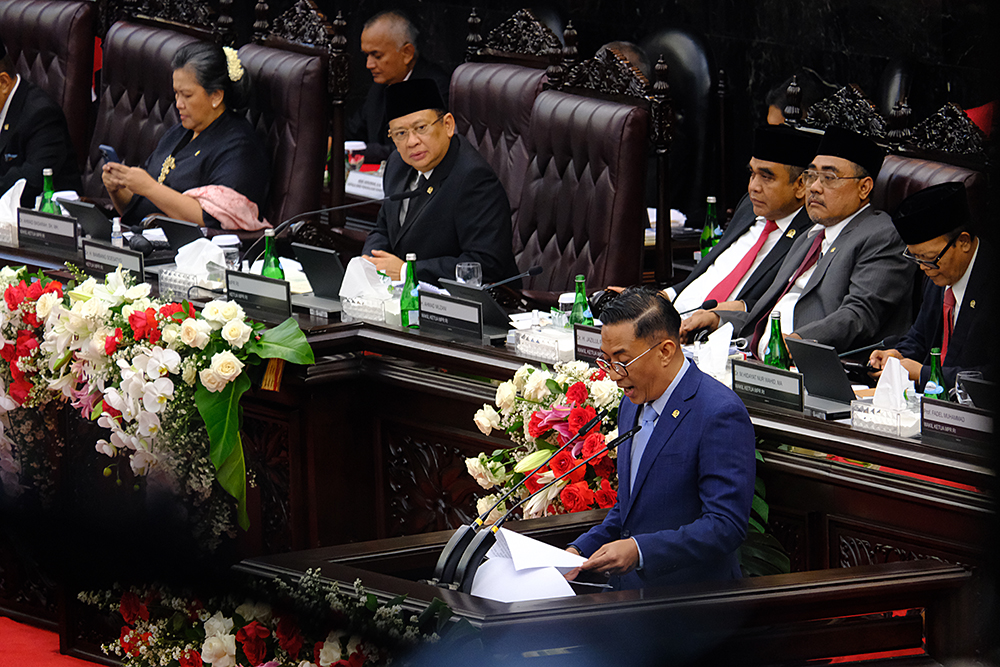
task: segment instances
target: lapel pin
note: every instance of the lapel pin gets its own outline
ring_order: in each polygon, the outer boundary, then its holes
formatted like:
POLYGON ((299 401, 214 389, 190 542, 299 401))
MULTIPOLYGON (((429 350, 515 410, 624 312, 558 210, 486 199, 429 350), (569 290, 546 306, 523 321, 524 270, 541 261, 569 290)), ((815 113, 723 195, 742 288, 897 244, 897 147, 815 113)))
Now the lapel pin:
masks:
POLYGON ((835 251, 836 250, 836 246, 835 246, 831 248, 829 252, 831 253, 835 251))
POLYGON ((796 231, 795 229, 789 229, 787 233, 786 232, 786 237, 790 238, 794 238, 796 231))
POLYGON ((4 127, 4 131, 9 130, 9 124, 5 124, 4 127))
POLYGON ((672 415, 675 419, 676 418, 679 416, 679 410, 675 409, 672 413, 672 415))
POLYGON ((197 152, 196 150, 195 156, 198 156, 200 154, 200 150, 198 150, 197 152))
POLYGON ((975 308, 976 304, 976 302, 975 300, 971 300, 970 303, 970 308, 975 308))
POLYGON ((428 186, 427 190, 427 194, 432 194, 434 190, 434 187, 432 186, 428 186))

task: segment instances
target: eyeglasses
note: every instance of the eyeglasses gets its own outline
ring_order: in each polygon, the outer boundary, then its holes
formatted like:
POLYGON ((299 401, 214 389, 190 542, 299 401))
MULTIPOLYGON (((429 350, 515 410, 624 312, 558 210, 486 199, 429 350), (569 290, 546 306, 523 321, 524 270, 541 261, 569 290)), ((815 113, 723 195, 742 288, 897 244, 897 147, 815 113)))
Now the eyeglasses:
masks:
POLYGON ((910 253, 908 248, 903 250, 902 255, 907 259, 929 269, 939 269, 939 262, 952 246, 956 243, 958 236, 952 238, 935 258, 931 260, 925 260, 917 257, 910 253))
POLYGON ((411 132, 419 136, 426 136, 430 131, 432 126, 444 119, 444 116, 440 116, 439 118, 431 123, 423 123, 409 129, 390 130, 387 135, 397 144, 405 142, 411 132))
POLYGON ((607 372, 613 372, 623 378, 628 377, 628 366, 636 361, 653 349, 661 345, 663 341, 660 341, 649 348, 645 351, 628 362, 624 363, 609 360, 603 357, 597 357, 596 362, 598 367, 607 372))
POLYGON ((813 170, 807 170, 803 172, 804 184, 810 185, 819 179, 824 188, 833 188, 839 186, 838 181, 845 180, 854 180, 866 178, 864 176, 839 176, 832 173, 813 170))

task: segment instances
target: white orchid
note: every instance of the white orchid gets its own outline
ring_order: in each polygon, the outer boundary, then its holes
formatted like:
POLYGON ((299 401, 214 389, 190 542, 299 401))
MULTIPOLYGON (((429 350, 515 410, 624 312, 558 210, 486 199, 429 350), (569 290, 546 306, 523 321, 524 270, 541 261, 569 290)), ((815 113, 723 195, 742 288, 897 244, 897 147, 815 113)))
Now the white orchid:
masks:
POLYGON ((145 368, 146 375, 151 378, 163 377, 169 374, 178 374, 181 361, 180 355, 175 351, 158 347, 154 347, 150 351, 145 368))
POLYGON ((142 400, 143 406, 148 412, 157 413, 164 409, 166 404, 173 395, 174 391, 174 387, 173 382, 168 378, 162 377, 144 385, 143 389, 142 400))
POLYGON ((155 412, 145 411, 140 413, 137 421, 138 425, 138 435, 145 437, 154 437, 160 432, 160 421, 159 417, 155 412))

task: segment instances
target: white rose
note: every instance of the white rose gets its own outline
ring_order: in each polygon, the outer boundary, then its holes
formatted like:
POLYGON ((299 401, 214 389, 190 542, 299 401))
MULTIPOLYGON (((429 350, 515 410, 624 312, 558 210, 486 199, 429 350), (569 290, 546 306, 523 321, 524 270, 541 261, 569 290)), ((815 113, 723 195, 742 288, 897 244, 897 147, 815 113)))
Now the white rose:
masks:
POLYGON ((602 408, 619 401, 621 391, 615 382, 606 379, 593 382, 590 388, 590 396, 594 404, 598 408, 602 408))
POLYGON ((516 402, 516 390, 514 382, 508 381, 500 384, 497 388, 495 400, 496 405, 503 411, 506 412, 512 408, 516 402))
POLYGON ((477 412, 474 417, 474 422, 484 435, 489 435, 492 429, 500 428, 500 416, 490 405, 484 405, 484 407, 477 412))
POLYGON ((211 327, 207 322, 191 318, 187 318, 181 323, 180 332, 180 339, 185 345, 202 349, 208 344, 211 327))
POLYGON ((233 301, 222 302, 222 303, 219 311, 224 323, 235 319, 243 320, 246 317, 244 311, 240 305, 233 301))
POLYGON ((203 385, 211 392, 217 392, 222 390, 228 382, 209 367, 208 369, 204 369, 199 372, 199 377, 203 385))
POLYGON ((208 302, 201 313, 202 317, 206 320, 213 323, 222 324, 228 320, 222 314, 222 310, 227 304, 227 302, 216 300, 208 302))
POLYGON ((161 339, 165 345, 170 345, 174 343, 178 337, 180 332, 180 326, 175 323, 164 324, 161 334, 161 339))
POLYGON ((59 301, 59 298, 57 294, 53 292, 46 292, 39 297, 36 303, 35 311, 39 319, 46 319, 57 301, 59 301))
POLYGON ((202 649, 201 657, 204 662, 212 664, 215 667, 231 667, 236 665, 235 655, 236 649, 235 636, 232 635, 208 637, 204 643, 202 649))
POLYGON ((244 603, 236 608, 235 612, 248 622, 256 620, 266 625, 272 619, 272 611, 270 606, 265 603, 255 603, 248 600, 244 603))
POLYGON ((109 310, 107 303, 97 299, 92 299, 82 302, 79 313, 84 317, 93 320, 101 320, 105 318, 109 310))
POLYGON ((528 377, 524 390, 524 397, 530 400, 540 401, 551 393, 545 382, 553 377, 548 371, 537 370, 528 377))
MULTIPOLYGON (((498 499, 497 494, 492 494, 477 500, 477 515, 481 515, 491 508, 498 499)), ((505 502, 492 511, 485 520, 487 525, 491 525, 501 518, 506 511, 505 502)))
POLYGON ((534 370, 534 367, 529 364, 523 364, 515 373, 513 380, 513 382, 517 391, 523 391, 530 373, 534 370))
POLYGON ((225 351, 213 355, 211 362, 211 370, 220 376, 227 382, 234 380, 242 371, 244 364, 231 352, 225 351))
POLYGON ((228 321, 223 327, 221 333, 223 338, 234 347, 238 349, 242 347, 248 340, 253 330, 250 326, 244 323, 241 319, 235 318, 228 321))
POLYGON ((480 454, 478 457, 466 459, 467 470, 482 488, 489 489, 503 483, 503 477, 502 466, 498 466, 487 461, 485 454, 480 454), (499 475, 495 474, 499 471, 494 470, 493 467, 500 467, 499 475))
POLYGON ((206 637, 222 636, 230 633, 234 626, 233 619, 223 616, 222 611, 216 613, 205 622, 205 628, 206 637))
POLYGON ((186 384, 190 386, 194 384, 197 376, 197 368, 192 364, 188 364, 183 367, 182 372, 182 379, 186 384))

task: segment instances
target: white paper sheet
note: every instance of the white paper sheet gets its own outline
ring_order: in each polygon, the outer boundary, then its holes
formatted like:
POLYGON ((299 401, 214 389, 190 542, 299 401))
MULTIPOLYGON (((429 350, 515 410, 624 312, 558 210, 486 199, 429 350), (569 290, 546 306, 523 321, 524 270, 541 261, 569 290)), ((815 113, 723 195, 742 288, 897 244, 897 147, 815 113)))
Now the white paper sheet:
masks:
POLYGON ((508 558, 492 558, 481 565, 476 574, 471 591, 472 595, 501 602, 513 602, 529 600, 570 597, 575 595, 569 583, 555 567, 532 568, 521 570, 515 570, 514 561, 508 558))

